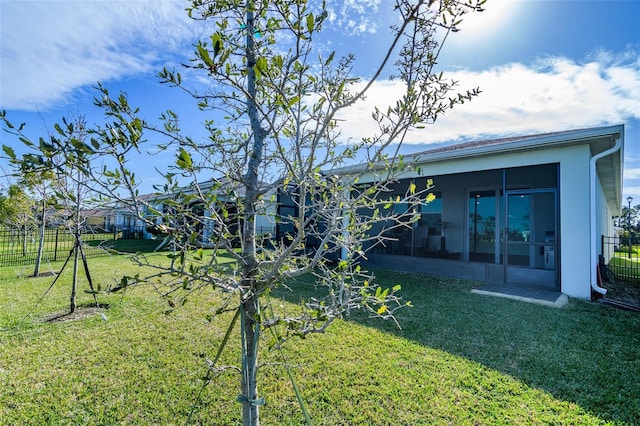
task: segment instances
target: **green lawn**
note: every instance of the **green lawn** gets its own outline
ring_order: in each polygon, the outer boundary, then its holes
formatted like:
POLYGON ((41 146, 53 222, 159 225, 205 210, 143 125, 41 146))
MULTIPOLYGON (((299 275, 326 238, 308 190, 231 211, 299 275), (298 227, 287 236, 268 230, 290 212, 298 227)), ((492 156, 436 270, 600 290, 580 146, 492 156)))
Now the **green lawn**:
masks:
POLYGON ((616 252, 614 257, 611 258, 608 265, 615 274, 619 274, 629 278, 640 279, 640 258, 634 253, 630 259, 627 254, 618 252, 616 252))
MULTIPOLYGON (((454 425, 539 424, 640 424, 640 315, 573 299, 563 310, 470 293, 473 282, 404 274, 379 272, 379 279, 389 285, 402 284, 404 296, 415 305, 398 315, 402 331, 389 322, 374 321, 357 314, 336 324, 325 334, 289 342, 284 351, 316 425, 401 425, 430 424, 454 425)), ((106 322, 96 316, 75 321, 44 323, 41 318, 67 307, 69 278, 66 273, 33 312, 34 305, 50 284, 51 278, 19 278, 21 268, 0 268, 0 424, 110 424, 183 424, 202 385, 206 356, 213 357, 225 330, 225 317, 207 323, 203 317, 218 305, 216 295, 204 293, 170 315, 165 315, 166 303, 148 286, 100 298, 109 305, 106 322)), ((267 401, 261 412, 264 425, 300 425, 303 418, 278 354, 265 352, 263 360, 271 365, 260 369, 261 390, 267 401)), ((195 424, 239 424, 241 406, 236 403, 238 376, 229 369, 218 376, 206 389, 192 416, 195 424)), ((93 277, 105 287, 131 268, 125 258, 91 258, 93 277)), ((290 284, 307 296, 314 292, 311 282, 303 280, 290 284)), ((223 356, 222 364, 236 364, 240 353, 235 347, 223 356)), ((285 307, 300 297, 278 292, 285 307)), ((82 303, 91 302, 89 295, 82 294, 82 303)))

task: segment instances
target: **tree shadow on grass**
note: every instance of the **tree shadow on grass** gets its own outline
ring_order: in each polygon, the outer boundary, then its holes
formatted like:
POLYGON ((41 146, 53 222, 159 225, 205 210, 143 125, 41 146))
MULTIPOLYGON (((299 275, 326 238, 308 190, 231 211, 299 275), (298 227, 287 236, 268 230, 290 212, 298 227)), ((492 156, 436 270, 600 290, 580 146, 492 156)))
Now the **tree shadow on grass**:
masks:
MULTIPOLYGON (((638 314, 588 302, 573 300, 562 309, 471 293, 470 290, 482 283, 438 277, 382 271, 376 271, 377 280, 385 287, 401 284, 401 297, 412 302, 413 307, 401 310, 397 316, 401 329, 391 322, 368 318, 366 314, 357 312, 350 315, 349 320, 471 360, 518 379, 529 386, 547 391, 558 399, 573 402, 601 419, 628 424, 640 424, 640 380, 637 374, 640 369, 638 350, 640 346, 640 318, 638 314)), ((310 276, 289 285, 295 288, 295 293, 281 289, 273 294, 294 303, 318 293, 310 276)))
POLYGON ((157 249, 161 242, 161 240, 146 239, 119 239, 115 240, 111 239, 112 240, 101 240, 85 241, 85 244, 90 247, 97 248, 125 253, 135 253, 139 252, 146 253, 152 253, 157 249))

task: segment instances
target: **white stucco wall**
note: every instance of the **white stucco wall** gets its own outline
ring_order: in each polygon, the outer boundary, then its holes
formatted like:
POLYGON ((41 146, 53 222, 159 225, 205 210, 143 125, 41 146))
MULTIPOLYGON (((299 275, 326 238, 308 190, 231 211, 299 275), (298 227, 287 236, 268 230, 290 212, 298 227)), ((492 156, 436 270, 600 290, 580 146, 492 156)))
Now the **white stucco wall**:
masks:
POLYGON ((560 166, 560 227, 561 291, 571 297, 589 299, 591 295, 590 282, 591 267, 590 262, 590 220, 589 161, 591 157, 589 147, 584 145, 565 149, 565 154, 560 166))

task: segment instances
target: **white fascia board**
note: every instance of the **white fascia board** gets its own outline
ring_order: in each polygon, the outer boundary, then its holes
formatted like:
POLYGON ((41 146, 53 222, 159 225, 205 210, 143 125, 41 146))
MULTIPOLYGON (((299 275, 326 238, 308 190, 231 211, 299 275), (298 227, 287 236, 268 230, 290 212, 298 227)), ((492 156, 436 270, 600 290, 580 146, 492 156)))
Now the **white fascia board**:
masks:
POLYGON ((499 144, 493 144, 471 148, 432 154, 425 152, 426 158, 416 158, 412 163, 417 165, 446 160, 448 161, 460 158, 467 158, 475 156, 484 156, 490 154, 499 154, 523 150, 541 150, 546 149, 552 146, 575 144, 587 140, 619 133, 622 135, 623 131, 623 125, 612 126, 597 128, 580 130, 558 134, 528 138, 511 142, 507 142, 499 144))

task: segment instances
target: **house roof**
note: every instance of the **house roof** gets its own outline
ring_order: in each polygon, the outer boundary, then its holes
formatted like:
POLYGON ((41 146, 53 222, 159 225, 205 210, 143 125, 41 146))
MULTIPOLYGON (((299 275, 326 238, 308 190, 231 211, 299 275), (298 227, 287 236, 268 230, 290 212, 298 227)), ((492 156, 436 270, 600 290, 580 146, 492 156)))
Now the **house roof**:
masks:
POLYGON ((471 156, 530 150, 538 150, 553 147, 586 143, 590 143, 592 156, 613 146, 616 139, 623 137, 623 125, 612 126, 562 131, 494 139, 472 141, 419 152, 409 155, 414 162, 425 163, 447 159, 448 160, 458 157, 463 157, 467 158, 471 156))
POLYGON ((427 155, 431 155, 439 153, 462 151, 471 149, 511 143, 515 142, 536 140, 536 138, 545 137, 568 134, 571 131, 561 131, 557 132, 552 132, 540 134, 507 137, 494 139, 476 140, 463 143, 448 145, 433 149, 418 152, 410 155, 416 157, 427 155))
MULTIPOLYGON (((557 147, 581 144, 589 144, 592 156, 611 148, 617 139, 624 141, 624 124, 611 126, 561 131, 529 135, 472 141, 444 146, 433 149, 418 152, 404 156, 405 163, 420 165, 446 161, 454 161, 458 159, 526 151, 534 151, 557 147)), ((598 170, 609 204, 615 209, 620 210, 622 196, 623 146, 620 150, 598 161, 598 170)), ((345 174, 362 172, 364 167, 370 170, 383 166, 382 164, 365 166, 360 164, 330 170, 333 174, 345 174)))

